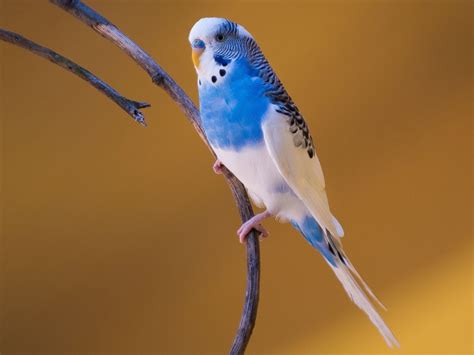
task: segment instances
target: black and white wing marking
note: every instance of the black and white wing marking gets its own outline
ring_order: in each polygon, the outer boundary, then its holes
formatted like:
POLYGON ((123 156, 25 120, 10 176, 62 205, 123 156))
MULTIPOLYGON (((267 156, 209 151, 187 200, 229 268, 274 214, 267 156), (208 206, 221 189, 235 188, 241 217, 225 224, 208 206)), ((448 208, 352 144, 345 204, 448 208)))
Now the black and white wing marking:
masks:
POLYGON ((331 214, 325 189, 325 182, 323 172, 315 151, 310 133, 307 125, 299 111, 265 58, 256 43, 252 39, 252 63, 258 71, 261 78, 270 86, 266 94, 277 108, 263 124, 264 141, 275 164, 285 180, 295 193, 303 202, 322 228, 326 230, 336 237, 342 237, 344 233, 341 226, 335 217, 331 214))
POLYGON ((289 126, 288 129, 293 135, 293 141, 296 147, 306 150, 309 158, 315 157, 315 151, 312 138, 310 134, 309 129, 303 117, 289 95, 281 82, 269 64, 256 42, 252 39, 248 39, 249 57, 252 64, 257 70, 263 81, 269 85, 266 95, 270 98, 271 102, 278 107, 276 111, 288 117, 287 121, 289 126))

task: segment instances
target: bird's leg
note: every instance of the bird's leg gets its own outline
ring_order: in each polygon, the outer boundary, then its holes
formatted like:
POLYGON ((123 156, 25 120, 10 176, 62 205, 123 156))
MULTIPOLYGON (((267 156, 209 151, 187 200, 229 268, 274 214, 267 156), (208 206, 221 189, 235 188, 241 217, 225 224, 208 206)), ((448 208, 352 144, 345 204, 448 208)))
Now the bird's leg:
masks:
POLYGON ((259 237, 264 238, 268 236, 268 232, 265 229, 260 223, 265 219, 271 216, 271 214, 268 210, 256 215, 241 225, 237 232, 239 239, 241 243, 245 243, 247 235, 249 234, 252 229, 254 229, 261 233, 259 237))
POLYGON ((221 161, 218 158, 213 165, 213 171, 217 174, 221 174, 223 173, 222 169, 223 165, 221 161))

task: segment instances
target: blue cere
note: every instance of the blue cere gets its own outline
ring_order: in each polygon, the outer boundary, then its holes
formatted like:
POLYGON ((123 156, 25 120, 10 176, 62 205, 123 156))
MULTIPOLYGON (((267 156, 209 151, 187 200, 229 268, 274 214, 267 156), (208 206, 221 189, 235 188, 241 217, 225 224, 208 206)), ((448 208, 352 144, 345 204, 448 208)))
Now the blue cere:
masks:
POLYGON ((202 40, 198 39, 195 39, 192 44, 192 47, 197 49, 201 49, 205 48, 205 44, 202 40))
MULTIPOLYGON (((246 59, 242 58, 235 61, 231 67, 217 77, 219 70, 212 77, 212 82, 203 79, 199 89, 199 93, 201 105, 201 118, 206 135, 213 147, 227 149, 239 150, 248 145, 255 145, 263 141, 263 135, 261 124, 264 116, 269 107, 270 101, 265 95, 268 85, 257 74, 256 70, 251 67, 246 59)), ((221 57, 219 60, 224 61, 221 57)))
POLYGON ((334 257, 331 253, 325 241, 324 241, 321 228, 314 218, 311 216, 306 216, 302 223, 296 223, 295 221, 291 221, 291 223, 305 238, 311 245, 315 248, 334 266, 336 266, 334 259, 334 257))

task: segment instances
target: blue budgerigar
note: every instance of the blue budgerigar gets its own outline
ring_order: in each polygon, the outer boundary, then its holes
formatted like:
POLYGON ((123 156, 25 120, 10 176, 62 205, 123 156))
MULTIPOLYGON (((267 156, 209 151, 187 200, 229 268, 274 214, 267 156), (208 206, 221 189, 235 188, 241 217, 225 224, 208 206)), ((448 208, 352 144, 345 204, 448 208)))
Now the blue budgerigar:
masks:
POLYGON ((384 337, 389 346, 398 345, 397 341, 372 304, 370 298, 380 304, 353 266, 343 250, 340 238, 344 233, 342 227, 330 211, 326 193, 324 177, 307 124, 266 59, 252 35, 242 26, 223 18, 202 18, 193 27, 188 38, 192 47, 192 57, 197 73, 202 124, 208 139, 218 158, 213 168, 218 174, 223 164, 244 184, 253 201, 266 210, 242 225, 237 232, 242 243, 253 228, 259 231, 263 237, 268 234, 260 223, 270 216, 290 222, 325 259, 354 303, 365 312, 384 337))

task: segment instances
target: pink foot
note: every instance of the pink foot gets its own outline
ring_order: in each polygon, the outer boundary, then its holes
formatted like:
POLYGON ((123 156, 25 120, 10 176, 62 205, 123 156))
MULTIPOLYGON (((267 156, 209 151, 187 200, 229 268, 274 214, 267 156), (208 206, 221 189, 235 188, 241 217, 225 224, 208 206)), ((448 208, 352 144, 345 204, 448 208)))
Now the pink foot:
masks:
POLYGON ((242 224, 242 226, 238 229, 237 233, 239 237, 240 243, 245 243, 248 235, 253 228, 260 233, 260 238, 265 238, 269 235, 265 228, 259 223, 270 216, 271 216, 270 212, 266 211, 253 217, 249 220, 242 224))
POLYGON ((222 169, 223 165, 221 161, 217 159, 213 165, 213 171, 217 174, 221 174, 223 173, 222 169))

